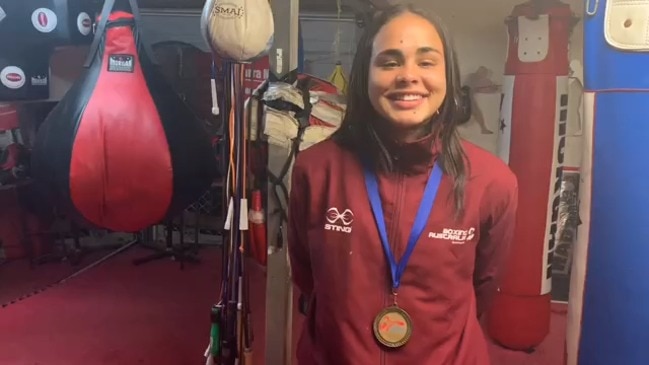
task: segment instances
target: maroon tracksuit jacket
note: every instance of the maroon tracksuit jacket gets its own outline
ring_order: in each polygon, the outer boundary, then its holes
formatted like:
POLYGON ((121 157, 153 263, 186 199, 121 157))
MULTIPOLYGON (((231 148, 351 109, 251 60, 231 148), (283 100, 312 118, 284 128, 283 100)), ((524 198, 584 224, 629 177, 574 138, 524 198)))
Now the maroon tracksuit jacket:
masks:
MULTIPOLYGON (((383 250, 366 191, 362 166, 354 154, 328 139, 300 153, 294 166, 292 181, 288 238, 293 280, 300 290, 311 296, 311 304, 297 350, 298 365, 490 365, 487 346, 478 318, 496 289, 495 276, 507 252, 513 233, 518 190, 515 176, 503 162, 488 152, 468 142, 462 142, 469 162, 465 196, 465 215, 456 221, 451 179, 446 175, 442 178, 431 215, 403 274, 398 296, 400 307, 407 311, 413 321, 412 337, 406 345, 397 350, 387 350, 375 340, 372 328, 374 318, 383 309, 391 304, 389 267, 383 250)), ((397 148, 400 166, 407 166, 409 172, 378 176, 378 181, 389 241, 397 261, 401 259, 429 173, 437 155, 438 146, 431 146, 429 137, 397 148)))

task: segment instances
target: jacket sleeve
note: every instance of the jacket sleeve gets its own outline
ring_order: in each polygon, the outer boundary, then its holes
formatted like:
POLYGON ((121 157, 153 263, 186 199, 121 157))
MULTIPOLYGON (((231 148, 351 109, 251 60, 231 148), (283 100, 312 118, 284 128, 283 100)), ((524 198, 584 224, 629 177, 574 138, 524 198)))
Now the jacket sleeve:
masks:
POLYGON ((477 313, 479 318, 487 310, 498 288, 500 275, 508 257, 510 244, 513 238, 518 204, 518 186, 516 176, 508 171, 507 177, 496 180, 487 191, 487 206, 483 208, 486 216, 481 229, 481 237, 477 246, 474 276, 474 286, 477 304, 477 313))
POLYGON ((302 293, 309 295, 312 291, 313 287, 313 283, 310 258, 307 235, 308 219, 308 207, 310 203, 309 194, 309 189, 304 169, 299 163, 299 157, 293 168, 291 180, 291 187, 289 199, 288 224, 288 231, 287 236, 289 257, 291 268, 291 276, 294 283, 302 293))

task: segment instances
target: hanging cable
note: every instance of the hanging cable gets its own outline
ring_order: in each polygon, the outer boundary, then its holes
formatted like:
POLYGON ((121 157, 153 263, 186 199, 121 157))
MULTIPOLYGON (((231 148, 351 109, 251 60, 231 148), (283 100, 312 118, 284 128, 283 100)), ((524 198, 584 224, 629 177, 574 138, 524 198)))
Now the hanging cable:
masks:
POLYGON ((334 85, 335 85, 339 92, 346 95, 347 89, 347 79, 344 71, 342 65, 340 51, 341 36, 342 32, 341 28, 342 0, 337 0, 337 31, 334 40, 333 45, 336 63, 334 69, 332 73, 329 77, 329 81, 334 85))

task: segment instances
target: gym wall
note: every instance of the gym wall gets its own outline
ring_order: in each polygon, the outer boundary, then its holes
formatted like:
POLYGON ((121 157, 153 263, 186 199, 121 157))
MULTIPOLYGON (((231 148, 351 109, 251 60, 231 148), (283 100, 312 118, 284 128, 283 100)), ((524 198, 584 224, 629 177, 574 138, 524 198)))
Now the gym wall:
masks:
MULTIPOLYGON (((334 48, 334 41, 339 24, 341 33, 340 42, 340 56, 345 71, 349 73, 356 45, 356 39, 360 33, 353 20, 349 17, 339 20, 334 17, 320 14, 310 13, 301 16, 301 21, 305 55, 305 71, 319 77, 327 79, 333 70, 336 62, 334 48)), ((147 42, 151 44, 163 41, 179 41, 189 43, 207 52, 209 51, 200 32, 200 12, 195 10, 151 11, 142 9, 142 23, 147 42)), ((80 73, 87 51, 87 47, 69 47, 55 52, 51 60, 51 76, 50 101, 60 100, 80 73)))
POLYGON ((301 17, 302 34, 304 47, 304 72, 321 78, 328 79, 334 68, 337 61, 335 48, 336 34, 340 30, 340 37, 338 45, 338 51, 344 71, 349 75, 353 59, 357 45, 357 40, 360 36, 362 29, 358 28, 353 18, 342 18, 339 20, 334 17, 327 17, 316 14, 306 14, 301 17))
MULTIPOLYGON (((451 29, 459 56, 462 79, 483 65, 493 72, 493 81, 498 84, 502 81, 502 77, 507 49, 507 33, 503 23, 511 8, 501 7, 493 7, 483 18, 492 18, 485 20, 476 20, 475 13, 455 12, 459 6, 445 8, 435 4, 433 10, 439 12, 451 29)), ((356 42, 361 32, 352 19, 346 17, 338 21, 335 17, 319 14, 305 14, 301 16, 302 34, 304 43, 305 71, 319 77, 328 78, 336 62, 334 48, 334 42, 338 26, 341 31, 339 47, 340 57, 344 70, 349 74, 356 46, 356 42)), ((196 11, 151 12, 144 10, 143 15, 144 32, 149 42, 154 43, 165 40, 175 40, 189 43, 207 51, 198 26, 200 14, 196 11)), ((51 62, 52 73, 51 100, 60 99, 80 72, 86 49, 73 47, 55 52, 51 62)), ((483 134, 474 119, 461 129, 465 137, 490 151, 496 151, 498 135, 500 94, 477 94, 477 102, 485 117, 487 125, 495 134, 483 134)), ((568 136, 567 165, 580 166, 581 148, 579 136, 568 136)), ((581 21, 575 28, 571 40, 570 59, 575 60, 582 60, 583 36, 581 21)), ((579 130, 578 112, 580 95, 571 95, 569 127, 568 135, 573 135, 579 130)), ((577 0, 568 0, 575 12, 580 15, 581 3, 577 0)))
MULTIPOLYGON (((439 14, 450 27, 459 56, 461 73, 463 80, 481 66, 491 69, 493 82, 501 85, 507 49, 507 33, 504 22, 514 6, 523 0, 505 0, 497 4, 477 3, 471 0, 460 0, 456 3, 442 2, 433 4, 422 0, 422 5, 439 14)), ((306 72, 322 78, 328 78, 336 62, 334 42, 338 28, 342 31, 339 46, 340 58, 345 72, 349 73, 357 42, 362 30, 357 27, 353 19, 345 18, 338 20, 335 16, 319 14, 301 14, 301 20, 306 72)), ((198 26, 200 15, 198 11, 143 11, 143 26, 147 40, 152 43, 168 40, 187 42, 207 51, 198 26)), ((86 52, 85 48, 73 47, 57 51, 51 58, 51 100, 60 100, 81 71, 86 52)), ((494 134, 483 134, 477 122, 473 119, 460 129, 466 138, 492 152, 497 151, 500 113, 500 93, 476 95, 476 100, 485 117, 487 126, 494 134)), ((580 167, 581 163, 581 143, 579 113, 581 94, 579 88, 571 86, 566 154, 566 166, 580 167)), ((581 21, 574 29, 571 40, 570 59, 581 61, 583 52, 583 24, 581 21)), ((576 15, 581 15, 582 2, 578 0, 563 0, 571 5, 576 15)), ((569 261, 562 270, 568 275, 569 261)), ((567 287, 564 292, 561 296, 567 298, 567 287)))
MULTIPOLYGON (((493 10, 480 9, 481 21, 475 12, 459 11, 460 6, 440 5, 428 5, 441 15, 451 29, 459 55, 462 78, 484 65, 493 72, 493 81, 498 84, 502 81, 502 77, 507 49, 507 34, 503 22, 511 9, 507 7, 489 7, 493 10)), ((340 57, 344 70, 349 73, 358 38, 361 32, 352 19, 346 17, 338 21, 335 17, 319 14, 304 14, 301 19, 305 56, 305 71, 319 77, 328 78, 336 62, 334 54, 334 42, 338 26, 342 32, 339 47, 340 57)), ((200 15, 198 11, 180 11, 176 10, 172 12, 143 10, 143 26, 146 37, 151 44, 165 40, 175 40, 189 43, 207 51, 198 26, 200 15)), ((73 81, 80 73, 86 50, 84 47, 72 47, 57 51, 51 58, 51 100, 59 100, 65 93, 73 81)), ((461 129, 465 137, 490 151, 496 151, 498 135, 500 94, 477 94, 477 102, 485 117, 487 125, 495 134, 483 134, 474 119, 461 129)), ((570 136, 568 140, 567 165, 579 166, 581 154, 580 136, 570 136)), ((571 41, 570 58, 576 60, 582 60, 583 36, 581 21, 575 28, 571 41)), ((569 136, 578 131, 578 112, 580 95, 571 95, 569 127, 569 136)), ((581 4, 579 0, 568 0, 575 12, 581 14, 581 4)))

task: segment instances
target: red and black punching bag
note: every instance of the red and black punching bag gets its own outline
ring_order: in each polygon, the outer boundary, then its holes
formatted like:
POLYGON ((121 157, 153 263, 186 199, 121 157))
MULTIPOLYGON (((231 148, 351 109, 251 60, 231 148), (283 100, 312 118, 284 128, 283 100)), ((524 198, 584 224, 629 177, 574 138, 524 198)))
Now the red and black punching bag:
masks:
POLYGON ((503 269, 502 281, 493 304, 487 314, 487 333, 500 345, 516 350, 533 349, 542 342, 549 332, 551 311, 552 264, 553 254, 558 243, 558 226, 560 195, 566 138, 566 129, 568 105, 568 76, 569 70, 568 45, 570 33, 577 21, 569 6, 557 0, 549 1, 530 0, 515 7, 507 21, 509 36, 508 53, 503 84, 499 154, 508 164, 517 177, 519 189, 519 205, 510 258, 503 269))
POLYGON ((208 189, 216 175, 215 162, 207 130, 166 81, 153 59, 153 55, 143 42, 138 27, 139 14, 135 0, 128 0, 133 13, 112 9, 116 0, 106 0, 98 21, 97 31, 91 47, 86 70, 47 117, 38 131, 34 147, 32 166, 34 177, 54 203, 85 224, 114 231, 135 232, 174 216, 194 202, 208 189))

